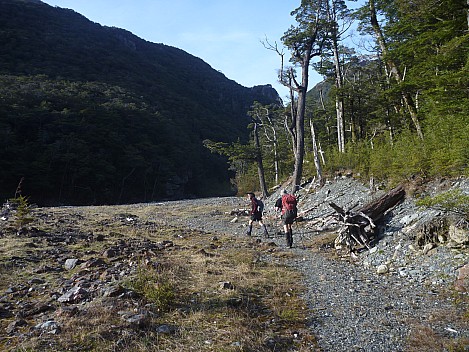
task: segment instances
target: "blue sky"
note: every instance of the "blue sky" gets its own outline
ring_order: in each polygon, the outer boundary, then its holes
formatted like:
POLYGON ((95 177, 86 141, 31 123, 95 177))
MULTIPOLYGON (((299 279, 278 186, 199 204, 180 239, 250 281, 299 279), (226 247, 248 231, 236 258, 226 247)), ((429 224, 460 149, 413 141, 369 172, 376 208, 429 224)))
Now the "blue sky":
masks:
MULTIPOLYGON (((265 49, 261 43, 266 37, 271 41, 280 43, 280 38, 295 20, 289 14, 299 5, 301 1, 283 0, 279 1, 265 0, 42 0, 49 5, 72 9, 93 21, 103 25, 123 28, 150 42, 161 43, 179 48, 205 61, 213 68, 222 72, 229 78, 246 87, 264 84, 271 84, 285 101, 289 91, 277 82, 277 71, 280 66, 280 58, 275 52, 265 49)), ((312 73, 310 81, 310 89, 322 79, 319 75, 312 73)))

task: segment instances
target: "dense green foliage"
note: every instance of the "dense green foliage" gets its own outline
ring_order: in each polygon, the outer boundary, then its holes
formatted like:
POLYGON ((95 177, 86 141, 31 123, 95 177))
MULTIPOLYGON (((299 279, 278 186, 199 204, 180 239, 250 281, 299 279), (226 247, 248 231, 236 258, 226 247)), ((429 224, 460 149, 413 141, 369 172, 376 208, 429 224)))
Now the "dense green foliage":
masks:
MULTIPOLYGON (((403 180, 419 176, 423 178, 469 175, 469 59, 468 8, 465 2, 458 0, 419 0, 415 1, 369 0, 355 14, 355 20, 362 34, 371 34, 375 38, 368 37, 367 47, 371 50, 365 54, 356 52, 354 48, 346 47, 346 41, 340 41, 340 65, 344 78, 343 87, 337 88, 332 48, 332 34, 324 50, 321 61, 313 64, 313 68, 324 76, 325 80, 309 91, 305 119, 305 134, 306 152, 303 178, 309 178, 316 175, 309 126, 310 120, 314 126, 324 172, 330 176, 345 169, 354 171, 356 175, 392 185, 403 180), (345 152, 338 150, 336 96, 344 102, 345 152), (374 3, 386 51, 378 43, 375 30, 371 25, 370 3, 374 3), (405 101, 408 97, 412 98, 416 114, 412 116, 409 102, 405 101), (413 116, 420 125, 423 138, 417 131, 413 116), (400 76, 391 74, 394 68, 400 76)), ((283 123, 285 114, 289 114, 288 107, 285 112, 279 108, 277 128, 282 147, 290 153, 282 157, 284 161, 292 160, 293 156, 288 130, 283 123)), ((268 160, 273 155, 269 138, 264 137, 262 142, 264 159, 268 160)), ((252 182, 256 165, 251 164, 249 170, 243 169, 239 174, 244 174, 246 182, 252 182)), ((274 185, 273 170, 267 166, 266 177, 270 186, 274 185)), ((342 0, 329 0, 331 7, 344 5, 342 0)), ((330 25, 341 27, 339 23, 324 23, 325 28, 330 25)))
MULTIPOLYGON (((329 170, 337 169, 342 167, 357 168, 365 175, 372 175, 381 179, 402 179, 416 174, 432 177, 467 173, 469 156, 469 58, 469 41, 467 17, 467 9, 461 1, 449 0, 445 1, 419 1, 411 3, 404 1, 376 1, 383 19, 382 28, 388 44, 388 54, 406 76, 400 83, 387 79, 384 62, 374 60, 362 61, 360 66, 353 67, 357 59, 344 61, 348 74, 348 84, 343 93, 347 102, 349 147, 345 155, 331 154, 332 158, 328 166, 329 170), (418 138, 401 103, 402 91, 410 92, 416 101, 418 116, 423 128, 424 140, 418 138)), ((369 20, 368 10, 365 6, 361 11, 363 29, 369 20)))
POLYGON ((231 175, 224 158, 210 153, 201 143, 205 139, 232 141, 246 138, 247 112, 254 101, 270 103, 278 100, 278 94, 269 86, 246 88, 230 80, 201 60, 177 48, 147 42, 122 29, 103 27, 72 11, 50 6, 36 1, 1 0, 0 9, 0 198, 10 198, 20 178, 24 177, 24 193, 31 197, 31 201, 43 204, 91 204, 148 201, 158 199, 231 194, 234 190, 229 181, 231 175))

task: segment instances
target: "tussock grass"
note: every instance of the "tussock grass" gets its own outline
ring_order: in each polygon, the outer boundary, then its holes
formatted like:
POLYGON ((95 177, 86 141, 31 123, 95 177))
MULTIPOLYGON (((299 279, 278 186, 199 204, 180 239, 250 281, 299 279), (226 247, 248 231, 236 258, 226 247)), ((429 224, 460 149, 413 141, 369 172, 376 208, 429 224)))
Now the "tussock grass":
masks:
MULTIPOLYGON (((34 300, 48 302, 56 306, 56 311, 28 318, 28 325, 18 330, 20 334, 0 339, 0 349, 7 351, 182 351, 310 351, 315 349, 315 341, 307 326, 308 312, 301 296, 303 289, 299 275, 284 266, 265 260, 270 248, 243 237, 208 233, 183 226, 186 219, 207 215, 208 209, 205 205, 188 210, 176 208, 169 211, 156 203, 145 206, 42 208, 36 211, 34 225, 52 236, 65 233, 82 238, 68 244, 52 245, 43 240, 40 247, 35 249, 41 262, 26 262, 23 268, 0 266, 1 281, 0 290, 4 291, 10 286, 24 283, 35 276, 47 281, 45 294, 35 293, 34 300), (80 272, 79 268, 66 272, 38 273, 36 269, 41 266, 52 265, 57 266, 56 258, 48 254, 63 251, 57 258, 77 257, 83 260, 99 257, 105 249, 119 241, 145 240, 153 242, 172 241, 172 246, 152 254, 137 254, 131 258, 113 258, 111 262, 124 261, 135 268, 132 275, 122 278, 116 283, 137 293, 136 298, 98 297, 87 303, 77 304, 77 310, 63 310, 58 302, 51 300, 50 293, 60 289, 60 282, 80 272), (31 326, 45 319, 53 319, 62 325, 59 334, 45 334, 31 333, 31 326), (123 312, 145 313, 147 318, 142 326, 136 326, 122 319, 123 312), (169 333, 160 327, 172 327, 169 333), (103 240, 95 239, 102 234, 103 240)), ((15 238, 11 235, 5 237, 7 246, 2 248, 1 256, 4 264, 13 256, 26 256, 28 238, 15 238)), ((214 216, 223 216, 229 209, 210 209, 214 216)), ((5 329, 15 318, 0 320, 0 328, 5 329)))

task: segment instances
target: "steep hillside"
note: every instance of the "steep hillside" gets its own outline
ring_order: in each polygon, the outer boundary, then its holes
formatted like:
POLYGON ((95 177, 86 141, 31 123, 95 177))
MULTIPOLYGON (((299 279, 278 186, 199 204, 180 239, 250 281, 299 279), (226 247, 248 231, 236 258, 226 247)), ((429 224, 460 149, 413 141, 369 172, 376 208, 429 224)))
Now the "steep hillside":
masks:
POLYGON ((1 0, 0 5, 0 112, 1 142, 0 198, 12 196, 20 178, 25 176, 24 189, 36 202, 52 204, 62 203, 75 204, 146 201, 154 199, 228 194, 232 192, 226 162, 203 149, 201 141, 207 138, 224 141, 247 138, 247 112, 253 102, 276 103, 280 101, 277 93, 270 85, 246 88, 229 79, 200 59, 174 47, 148 42, 122 29, 106 27, 90 21, 74 11, 50 6, 39 1, 1 0))

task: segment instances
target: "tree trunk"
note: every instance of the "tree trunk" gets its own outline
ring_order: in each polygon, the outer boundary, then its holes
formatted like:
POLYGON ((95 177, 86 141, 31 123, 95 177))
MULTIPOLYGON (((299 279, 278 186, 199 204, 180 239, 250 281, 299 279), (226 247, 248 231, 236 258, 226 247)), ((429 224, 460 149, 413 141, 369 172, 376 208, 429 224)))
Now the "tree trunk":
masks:
MULTIPOLYGON (((383 55, 384 60, 386 64, 389 68, 391 74, 399 85, 403 81, 402 76, 395 62, 389 57, 386 42, 377 18, 375 5, 374 0, 369 0, 370 14, 371 18, 370 18, 372 27, 383 55)), ((401 94, 405 105, 409 113, 419 138, 423 140, 423 135, 420 124, 417 114, 417 110, 414 102, 411 96, 408 92, 402 91, 401 94)))
POLYGON ((335 69, 335 77, 336 75, 335 83, 337 90, 335 100, 337 124, 337 130, 338 148, 339 152, 344 153, 345 151, 345 137, 344 108, 344 104, 342 96, 343 83, 343 79, 342 70, 340 66, 340 62, 338 45, 336 37, 333 40, 333 58, 335 69))
POLYGON ((274 121, 271 117, 271 112, 269 108, 264 106, 262 107, 263 113, 258 113, 257 117, 260 121, 260 125, 263 129, 264 136, 268 143, 270 143, 274 158, 273 160, 274 166, 274 176, 275 184, 278 184, 279 180, 279 175, 280 171, 278 149, 278 140, 276 127, 274 121))
POLYGON ((360 134, 358 121, 356 120, 354 102, 354 98, 351 96, 349 96, 350 106, 350 138, 353 144, 357 141, 357 135, 359 135, 360 134))
POLYGON ((278 142, 275 128, 271 128, 273 129, 274 142, 273 140, 274 159, 274 165, 275 175, 274 180, 275 178, 275 184, 278 184, 279 182, 279 177, 280 169, 279 165, 278 146, 278 142))
POLYGON ((132 171, 131 169, 130 173, 123 177, 121 184, 121 189, 120 191, 118 203, 120 204, 122 200, 123 192, 124 194, 125 184, 126 180, 131 176, 136 169, 137 168, 132 168, 132 171))
POLYGON ((360 101, 360 96, 356 97, 355 88, 358 84, 361 78, 360 76, 360 72, 353 75, 352 79, 351 92, 347 94, 349 99, 350 121, 351 125, 350 132, 350 138, 353 144, 354 143, 363 138, 364 134, 363 132, 364 130, 363 121, 357 113, 360 109, 361 104, 360 101))
POLYGON ((319 153, 317 144, 315 131, 312 119, 310 119, 310 127, 312 139, 313 153, 314 163, 316 168, 318 180, 320 185, 323 186, 324 182, 322 176, 322 169, 319 157, 319 153))
POLYGON ((259 139, 258 127, 258 123, 256 121, 254 124, 254 138, 256 150, 256 160, 258 168, 258 172, 260 185, 261 190, 264 198, 268 197, 268 192, 265 180, 265 172, 264 172, 262 156, 259 139))
POLYGON ((338 95, 336 97, 335 107, 336 105, 337 126, 338 148, 340 153, 344 153, 345 151, 345 134, 344 113, 344 106, 342 98, 338 95))
POLYGON ((279 164, 278 147, 278 143, 277 132, 273 122, 268 113, 266 117, 267 119, 272 132, 272 138, 269 137, 266 131, 267 138, 272 142, 272 146, 274 155, 274 167, 275 173, 274 177, 275 181, 275 184, 278 184, 279 180, 279 176, 280 170, 279 164))
MULTIPOLYGON (((322 89, 320 90, 319 91, 319 97, 322 108, 325 114, 325 118, 326 122, 330 120, 329 116, 327 116, 327 110, 325 106, 324 99, 324 97, 322 89)), ((327 140, 330 141, 331 141, 332 137, 332 133, 330 128, 327 122, 326 124, 327 140)))
POLYGON ((268 139, 272 144, 272 148, 274 156, 274 176, 275 184, 278 184, 279 180, 280 167, 279 166, 278 145, 277 132, 269 118, 269 121, 272 132, 272 138, 270 138, 267 134, 267 132, 265 133, 268 139))
POLYGON ((311 60, 313 56, 320 56, 329 31, 326 15, 326 9, 322 0, 306 0, 301 2, 300 7, 293 11, 291 15, 295 14, 298 24, 298 28, 291 27, 282 38, 283 43, 291 50, 291 61, 294 65, 285 73, 282 66, 280 73, 281 83, 290 89, 291 105, 291 116, 292 122, 290 131, 294 140, 294 154, 295 158, 293 176, 293 192, 297 191, 300 187, 303 170, 304 148, 304 124, 306 105, 306 98, 311 60), (295 73, 295 66, 300 68, 301 74, 301 82, 297 81, 295 73), (295 92, 298 96, 295 105, 295 92))
POLYGON ((304 122, 306 107, 306 98, 308 83, 309 73, 310 55, 306 54, 302 62, 302 81, 301 85, 298 90, 298 101, 296 121, 296 146, 295 163, 293 177, 294 184, 293 191, 294 192, 298 191, 300 187, 303 170, 304 150, 304 122))

